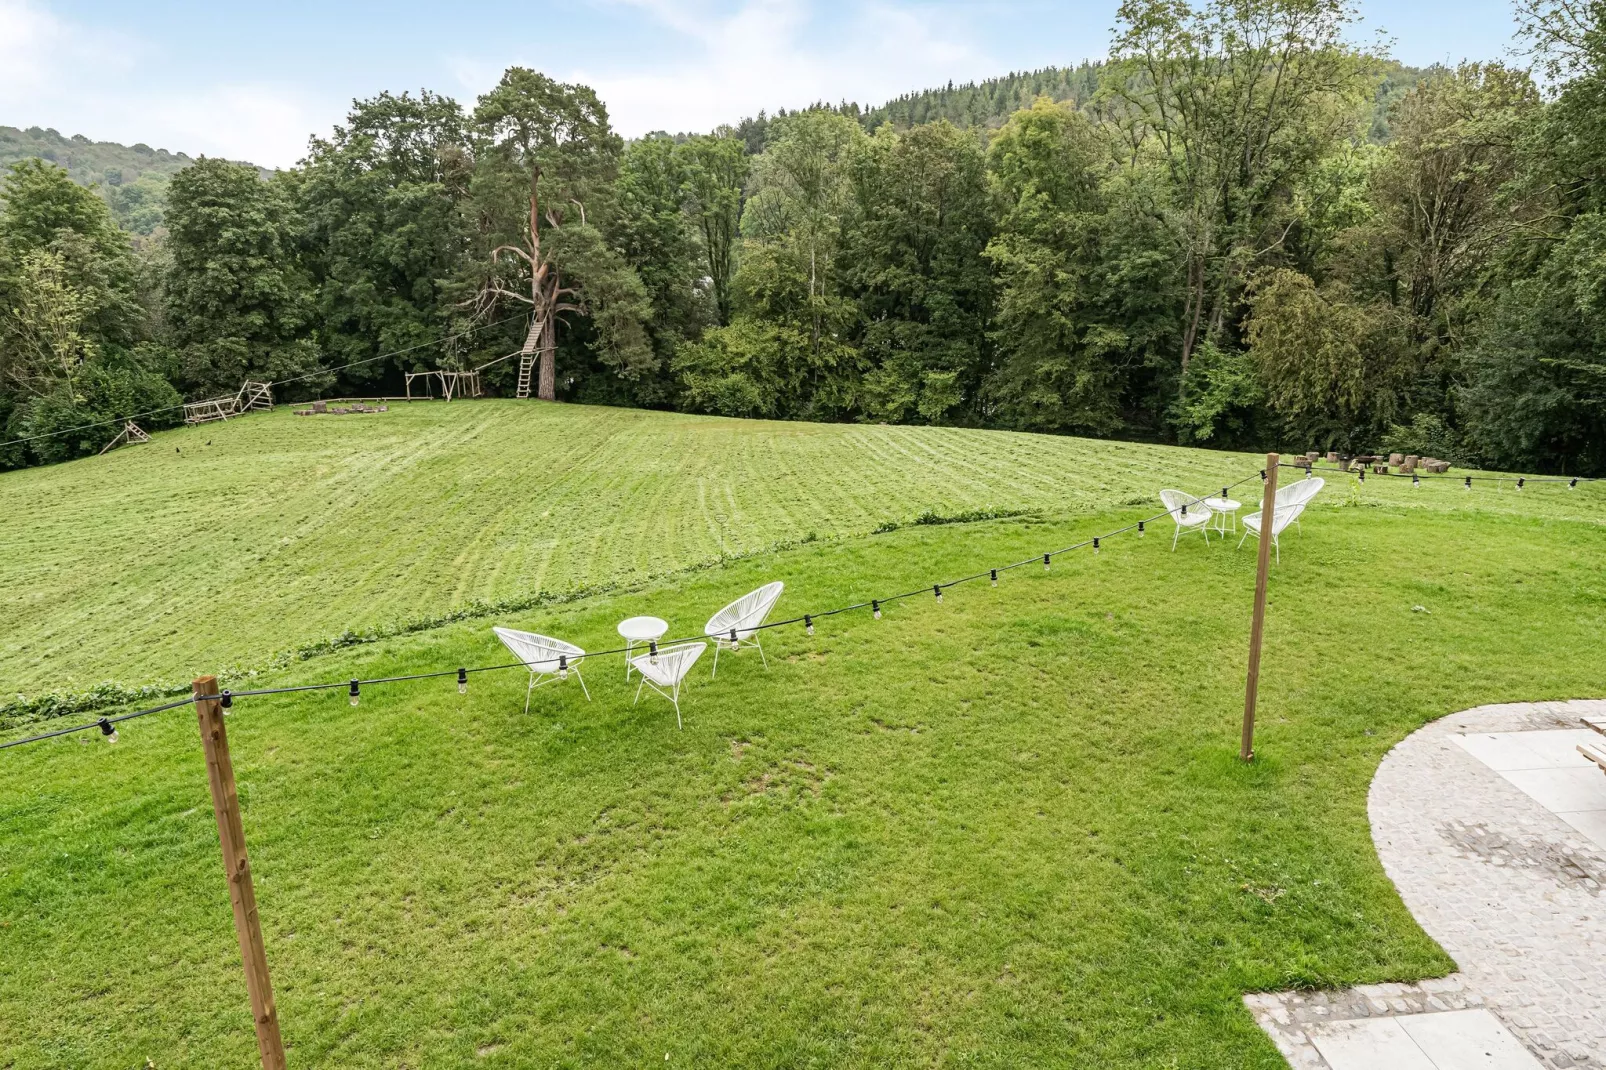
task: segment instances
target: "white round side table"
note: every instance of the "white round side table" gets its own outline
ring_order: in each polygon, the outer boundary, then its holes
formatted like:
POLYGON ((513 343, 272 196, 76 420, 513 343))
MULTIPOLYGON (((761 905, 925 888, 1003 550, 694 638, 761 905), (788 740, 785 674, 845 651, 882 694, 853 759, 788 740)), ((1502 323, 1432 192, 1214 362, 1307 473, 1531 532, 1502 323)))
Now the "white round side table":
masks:
POLYGON ((1214 513, 1215 529, 1225 535, 1227 531, 1227 517, 1231 518, 1232 532, 1236 533, 1238 529, 1236 514, 1242 507, 1242 503, 1231 499, 1220 497, 1208 497, 1203 500, 1203 504, 1214 513))
POLYGON ((632 648, 638 644, 648 644, 662 638, 668 631, 668 623, 660 617, 642 615, 630 617, 620 622, 617 627, 618 632, 626 641, 626 677, 628 681, 633 670, 630 661, 632 648))

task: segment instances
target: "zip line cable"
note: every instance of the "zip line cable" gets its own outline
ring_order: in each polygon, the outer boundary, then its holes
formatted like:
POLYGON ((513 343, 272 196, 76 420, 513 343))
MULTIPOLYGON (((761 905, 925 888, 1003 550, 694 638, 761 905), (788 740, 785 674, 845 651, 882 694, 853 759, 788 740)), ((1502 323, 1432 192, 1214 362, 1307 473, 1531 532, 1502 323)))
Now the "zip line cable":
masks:
MULTIPOLYGON (((867 608, 880 620, 882 606, 931 592, 940 603, 943 590, 989 577, 995 587, 1000 573, 1041 562, 1047 570, 1052 558, 1092 545, 1096 553, 1104 540, 1135 530, 1142 536, 1147 525, 1173 514, 1170 509, 1149 517, 1064 547, 953 580, 924 585, 920 588, 882 598, 874 598, 819 612, 813 612, 748 628, 732 628, 749 634, 803 623, 809 636, 814 635, 814 621, 867 608)), ((530 668, 526 662, 515 662, 367 679, 362 678, 241 691, 223 690, 218 697, 225 709, 230 708, 234 699, 347 688, 354 705, 360 700, 360 687, 455 676, 461 693, 466 693, 468 674, 530 668)), ((0 750, 98 728, 115 743, 115 724, 198 702, 198 696, 192 695, 160 706, 93 721, 0 744, 0 750)), ((726 638, 701 635, 663 642, 649 642, 649 656, 656 656, 659 650, 680 644, 714 639, 717 644, 726 638)), ((621 647, 579 655, 574 661, 632 653, 635 648, 621 647)), ((1258 478, 1264 482, 1267 473, 1263 470, 1221 488, 1221 495, 1258 478)), ((558 654, 559 674, 566 677, 568 665, 566 655, 558 654)), ((1179 508, 1185 516, 1188 505, 1201 504, 1205 499, 1196 496, 1179 508)))
MULTIPOLYGON (((523 312, 471 328, 452 335, 329 368, 325 368, 288 379, 276 380, 274 385, 284 385, 339 372, 365 364, 406 354, 421 349, 453 341, 523 317, 523 312)), ((168 406, 113 419, 92 422, 61 430, 26 436, 0 442, 0 448, 119 423, 182 409, 186 403, 168 406)))

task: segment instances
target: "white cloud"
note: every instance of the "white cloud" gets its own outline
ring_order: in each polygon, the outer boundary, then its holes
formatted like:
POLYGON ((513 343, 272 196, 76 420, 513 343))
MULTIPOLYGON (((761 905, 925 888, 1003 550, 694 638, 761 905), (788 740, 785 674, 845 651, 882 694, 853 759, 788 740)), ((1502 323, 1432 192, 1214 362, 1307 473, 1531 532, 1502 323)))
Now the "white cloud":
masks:
MULTIPOLYGON (((614 62, 581 62, 564 69, 548 62, 544 67, 556 77, 593 86, 607 105, 617 130, 630 137, 653 130, 704 131, 758 112, 845 99, 875 103, 914 89, 998 73, 998 64, 968 41, 963 17, 946 7, 940 20, 928 10, 884 1, 862 5, 847 19, 833 19, 826 35, 815 22, 815 5, 804 0, 740 0, 733 10, 719 7, 710 0, 615 0, 616 6, 645 20, 668 37, 647 62, 633 48, 614 62)), ((501 64, 459 59, 452 63, 469 103, 500 76, 501 64)))
POLYGON ((163 61, 144 42, 62 19, 33 0, 0 0, 0 121, 11 125, 52 127, 66 134, 82 134, 93 139, 146 144, 179 152, 227 156, 273 167, 289 166, 303 154, 310 131, 326 128, 342 111, 317 105, 296 91, 269 84, 238 83, 161 89, 143 86, 138 72, 163 61))
POLYGON ((809 42, 810 13, 802 0, 748 0, 732 13, 721 16, 672 0, 631 0, 644 14, 688 39, 696 47, 672 50, 680 58, 658 69, 636 73, 605 68, 577 69, 573 77, 593 85, 608 104, 620 131, 632 136, 652 130, 706 130, 764 109, 796 108, 821 100, 854 99, 870 103, 986 66, 985 58, 951 32, 945 36, 917 12, 883 3, 864 5, 847 24, 836 27, 826 42, 809 42))
POLYGON ((104 32, 93 32, 73 27, 27 0, 0 0, 0 98, 9 102, 23 95, 47 90, 62 75, 75 69, 92 72, 121 70, 131 60, 125 43, 104 32))

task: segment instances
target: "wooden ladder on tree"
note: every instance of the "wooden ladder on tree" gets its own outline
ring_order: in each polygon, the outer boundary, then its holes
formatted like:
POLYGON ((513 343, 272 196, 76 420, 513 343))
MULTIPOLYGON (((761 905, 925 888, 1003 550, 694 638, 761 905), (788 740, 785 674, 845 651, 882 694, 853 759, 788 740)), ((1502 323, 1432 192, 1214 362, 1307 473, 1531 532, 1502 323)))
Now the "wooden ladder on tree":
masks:
POLYGON ((520 358, 516 397, 522 399, 526 399, 530 396, 533 365, 536 358, 536 353, 521 353, 520 358))

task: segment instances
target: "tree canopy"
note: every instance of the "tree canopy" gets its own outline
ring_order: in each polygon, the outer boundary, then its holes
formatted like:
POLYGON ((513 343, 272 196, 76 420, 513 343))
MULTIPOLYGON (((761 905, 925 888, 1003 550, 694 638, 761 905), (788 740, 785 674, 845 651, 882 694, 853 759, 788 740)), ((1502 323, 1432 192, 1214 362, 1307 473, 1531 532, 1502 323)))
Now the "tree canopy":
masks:
MULTIPOLYGON (((76 173, 35 158, 11 166, 0 194, 0 414, 10 434, 232 390, 247 376, 283 383, 282 397, 395 388, 408 370, 481 368, 491 392, 513 394, 526 367, 536 396, 756 417, 936 423, 1253 447, 1427 451, 1459 462, 1586 472, 1606 471, 1606 79, 1600 5, 1517 0, 1536 76, 1507 61, 1413 70, 1353 43, 1353 10, 1341 0, 1123 0, 1105 61, 908 94, 875 109, 846 103, 775 112, 701 134, 621 139, 594 90, 514 66, 470 108, 427 90, 364 99, 293 168, 275 175, 223 160, 168 160, 160 198, 121 189, 95 145, 62 142, 76 173)), ((9 445, 0 462, 14 466, 91 450, 98 432, 9 445)))

